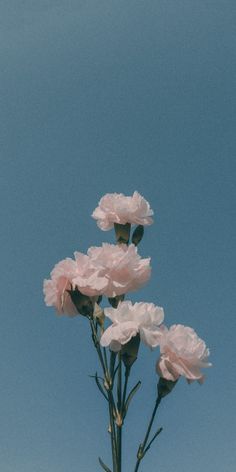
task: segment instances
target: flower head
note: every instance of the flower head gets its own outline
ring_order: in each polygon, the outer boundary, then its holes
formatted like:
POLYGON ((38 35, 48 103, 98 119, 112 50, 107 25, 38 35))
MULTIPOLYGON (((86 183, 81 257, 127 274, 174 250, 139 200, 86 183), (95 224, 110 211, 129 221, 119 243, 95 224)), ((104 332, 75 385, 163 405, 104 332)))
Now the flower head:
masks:
POLYGON ((147 282, 150 276, 151 271, 150 262, 150 258, 142 259, 137 252, 137 248, 133 245, 127 246, 124 244, 118 245, 103 243, 102 247, 91 247, 88 251, 88 255, 82 258, 80 253, 76 253, 76 260, 79 265, 84 264, 84 268, 83 272, 76 276, 73 280, 73 285, 78 287, 81 292, 90 296, 100 295, 102 294, 108 297, 112 297, 136 290, 147 282))
POLYGON ((44 281, 44 292, 46 305, 50 306, 54 306, 59 314, 65 313, 71 316, 78 314, 70 295, 71 290, 75 290, 89 297, 96 297, 100 295, 104 295, 108 297, 112 297, 136 290, 147 282, 151 274, 150 258, 143 259, 137 254, 137 249, 133 244, 129 246, 121 243, 119 246, 105 243, 100 247, 91 247, 88 251, 87 255, 79 252, 75 252, 75 260, 68 258, 58 263, 51 272, 51 279, 44 281))
POLYGON ((161 338, 160 349, 161 355, 156 367, 157 373, 162 377, 168 380, 175 381, 182 375, 190 382, 196 380, 197 380, 201 383, 204 379, 200 369, 204 367, 208 367, 212 365, 206 361, 210 353, 204 341, 198 337, 195 331, 191 328, 179 324, 171 326, 169 330, 166 327, 161 338))
POLYGON ((128 343, 132 337, 136 336, 139 333, 141 340, 150 347, 153 348, 160 344, 160 340, 162 335, 162 330, 160 326, 164 318, 164 313, 163 308, 156 306, 152 303, 146 303, 142 302, 133 304, 129 301, 126 301, 119 303, 117 309, 111 308, 105 308, 104 312, 106 316, 110 318, 112 322, 112 325, 106 329, 101 338, 100 342, 102 346, 110 346, 110 349, 116 352, 120 350, 122 346, 128 343))
POLYGON ((72 280, 76 273, 77 265, 76 267, 76 262, 69 258, 63 260, 56 264, 50 275, 52 276, 50 280, 45 279, 43 285, 43 290, 45 297, 45 302, 47 306, 54 306, 59 314, 63 314, 64 313, 70 316, 74 316, 78 313, 74 305, 68 292, 72 285, 72 280))
POLYGON ((114 223, 122 224, 123 225, 127 223, 141 225, 149 225, 153 223, 151 216, 153 215, 153 211, 148 203, 136 190, 132 196, 124 196, 126 195, 116 193, 108 194, 102 197, 97 208, 93 211, 92 217, 97 220, 99 228, 106 231, 113 228, 114 223))

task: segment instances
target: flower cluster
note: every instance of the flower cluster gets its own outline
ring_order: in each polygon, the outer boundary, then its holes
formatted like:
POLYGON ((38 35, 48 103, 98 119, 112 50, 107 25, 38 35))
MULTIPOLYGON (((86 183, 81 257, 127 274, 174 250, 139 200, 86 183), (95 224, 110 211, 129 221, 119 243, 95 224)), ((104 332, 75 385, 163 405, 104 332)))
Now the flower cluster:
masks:
MULTIPOLYGON (((156 370, 160 377, 172 382, 177 381, 180 376, 184 376, 189 382, 194 380, 203 381, 203 376, 200 369, 212 365, 207 361, 209 353, 204 341, 200 339, 192 328, 180 325, 173 325, 169 329, 163 325, 164 317, 163 308, 156 306, 152 303, 131 303, 131 301, 121 301, 117 304, 128 292, 132 292, 140 288, 148 281, 151 272, 150 258, 142 258, 138 253, 137 247, 133 244, 128 245, 128 237, 127 244, 122 243, 117 245, 105 243, 100 247, 90 247, 86 254, 75 252, 74 259, 68 258, 59 262, 52 271, 50 280, 44 280, 44 287, 45 301, 48 306, 54 306, 59 314, 65 313, 72 317, 79 313, 72 295, 74 291, 87 297, 94 302, 101 296, 106 296, 110 300, 119 297, 115 306, 104 309, 105 317, 111 320, 112 324, 102 331, 100 341, 101 346, 109 347, 111 351, 117 352, 121 350, 134 338, 138 335, 140 340, 151 348, 160 347, 160 357, 157 363, 156 370)), ((101 198, 98 206, 94 211, 92 215, 97 221, 98 226, 103 230, 108 230, 119 224, 122 228, 126 225, 149 225, 153 222, 152 218, 153 214, 149 204, 137 191, 131 196, 125 196, 121 194, 107 194, 101 198)))

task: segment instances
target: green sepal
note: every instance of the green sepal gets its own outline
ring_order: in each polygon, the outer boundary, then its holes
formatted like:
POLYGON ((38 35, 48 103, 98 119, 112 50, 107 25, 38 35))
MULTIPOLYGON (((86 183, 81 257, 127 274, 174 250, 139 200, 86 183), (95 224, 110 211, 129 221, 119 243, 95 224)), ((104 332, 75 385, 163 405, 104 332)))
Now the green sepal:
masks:
POLYGON ((110 304, 113 308, 117 308, 117 307, 119 303, 119 302, 124 300, 124 295, 122 294, 123 295, 118 295, 114 297, 108 297, 108 300, 110 304))
POLYGON ((138 225, 134 231, 132 237, 132 243, 136 246, 140 243, 143 237, 144 233, 144 226, 142 225, 138 225))
POLYGON ((121 353, 122 360, 125 366, 127 367, 131 367, 134 362, 136 361, 140 343, 140 336, 138 333, 136 336, 132 337, 128 343, 122 346, 121 353))
POLYGON ((158 396, 161 398, 165 397, 167 395, 172 391, 176 384, 178 380, 178 379, 175 381, 168 380, 164 378, 160 377, 157 387, 158 391, 158 396))
POLYGON ((131 224, 129 223, 124 224, 124 225, 116 223, 114 223, 115 234, 116 236, 116 240, 118 244, 128 244, 130 235, 131 224))
POLYGON ((71 299, 79 313, 84 316, 89 317, 93 315, 95 301, 91 298, 86 295, 82 294, 78 289, 77 286, 75 289, 67 290, 67 291, 70 295, 71 299))

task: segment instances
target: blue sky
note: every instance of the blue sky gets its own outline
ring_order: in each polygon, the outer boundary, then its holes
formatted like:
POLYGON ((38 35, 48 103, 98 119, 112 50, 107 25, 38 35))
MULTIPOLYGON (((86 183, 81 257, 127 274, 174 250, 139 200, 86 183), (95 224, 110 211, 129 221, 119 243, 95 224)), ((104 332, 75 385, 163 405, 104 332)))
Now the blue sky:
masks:
MULTIPOLYGON (((147 229, 139 253, 152 258, 152 277, 148 285, 130 298, 134 300, 151 301, 164 307, 166 324, 180 323, 192 326, 209 346, 214 367, 208 370, 206 384, 189 386, 182 380, 171 395, 163 401, 157 424, 164 428, 156 444, 147 455, 140 470, 178 472, 188 471, 232 472, 236 460, 234 443, 235 427, 235 219, 235 46, 236 5, 234 1, 155 0, 137 1, 20 1, 14 0, 0 4, 1 42, 1 105, 0 109, 1 139, 0 169, 2 277, 1 307, 2 315, 0 353, 1 377, 1 441, 0 467, 3 472, 88 472, 98 470, 97 455, 110 464, 106 411, 103 401, 88 375, 95 372, 97 364, 84 318, 59 318, 43 303, 42 282, 57 261, 73 254, 75 250, 86 251, 89 246, 114 241, 112 232, 101 232, 90 216, 101 196, 108 192, 122 192, 129 196, 136 189, 148 199, 155 213, 155 224, 147 229)), ((142 380, 142 386, 133 403, 127 420, 124 471, 133 471, 136 449, 143 436, 155 396, 156 382, 154 367, 158 353, 142 348, 132 374, 132 381, 142 380)))

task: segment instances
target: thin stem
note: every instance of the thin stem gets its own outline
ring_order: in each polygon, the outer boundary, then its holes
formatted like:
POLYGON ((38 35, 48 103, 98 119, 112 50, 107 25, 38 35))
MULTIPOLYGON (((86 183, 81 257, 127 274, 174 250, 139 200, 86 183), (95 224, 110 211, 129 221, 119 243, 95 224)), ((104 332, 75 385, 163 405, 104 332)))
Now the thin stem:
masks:
POLYGON ((117 455, 117 449, 116 436, 114 419, 113 408, 112 404, 113 402, 111 397, 112 395, 110 391, 108 391, 109 407, 110 424, 111 430, 111 444, 112 452, 113 468, 113 472, 118 472, 117 455))
POLYGON ((112 381, 113 379, 115 369, 116 357, 116 353, 115 353, 112 351, 110 351, 110 374, 112 381))
POLYGON ((107 371, 103 358, 100 346, 99 340, 98 340, 96 331, 93 320, 91 318, 90 320, 90 324, 92 333, 92 337, 94 345, 97 351, 98 355, 103 371, 106 382, 107 380, 107 371))
POLYGON ((112 454, 113 468, 113 472, 118 472, 117 455, 117 451, 116 436, 114 418, 114 400, 111 387, 111 381, 109 373, 107 366, 107 359, 104 360, 103 357, 95 326, 94 325, 94 321, 90 318, 90 325, 92 333, 92 337, 93 341, 95 347, 101 364, 104 375, 105 385, 106 390, 107 390, 109 406, 109 412, 111 432, 111 444, 112 454))
POLYGON ((118 411, 117 426, 117 456, 118 468, 118 472, 121 472, 122 458, 122 421, 123 423, 122 416, 122 366, 121 355, 119 352, 118 376, 117 381, 117 407, 118 411))
POLYGON ((119 352, 119 357, 118 372, 117 389, 117 404, 118 410, 120 413, 122 401, 122 367, 121 356, 119 352))
POLYGON ((126 398, 128 382, 130 372, 130 368, 131 367, 127 366, 125 372, 125 380, 123 393, 122 404, 122 415, 124 418, 125 414, 125 410, 124 412, 125 406, 126 398))
POLYGON ((106 349, 104 346, 103 350, 104 360, 106 369, 108 372, 108 365, 107 356, 106 349))
POLYGON ((143 458, 145 454, 145 449, 149 436, 155 417, 158 407, 161 401, 161 397, 159 396, 156 401, 155 404, 150 421, 146 432, 145 437, 143 441, 140 445, 137 454, 137 460, 134 472, 137 472, 139 468, 140 463, 143 458))

